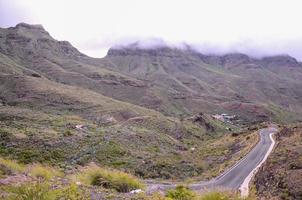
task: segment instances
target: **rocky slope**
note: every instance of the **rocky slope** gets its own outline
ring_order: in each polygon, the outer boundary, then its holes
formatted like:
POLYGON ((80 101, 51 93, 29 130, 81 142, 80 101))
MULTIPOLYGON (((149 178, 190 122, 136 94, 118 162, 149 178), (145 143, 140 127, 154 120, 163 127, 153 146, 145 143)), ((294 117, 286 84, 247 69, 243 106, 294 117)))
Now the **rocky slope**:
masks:
POLYGON ((106 57, 99 59, 91 58, 81 53, 66 41, 57 41, 41 26, 21 23, 15 27, 0 30, 0 52, 1 72, 7 74, 23 74, 35 76, 41 76, 53 81, 60 83, 88 89, 111 98, 156 110, 170 116, 189 115, 201 112, 206 113, 218 113, 225 112, 239 115, 248 122, 273 120, 279 122, 285 122, 300 119, 299 115, 302 111, 302 82, 300 78, 302 74, 302 65, 295 59, 289 56, 276 56, 257 59, 241 54, 230 54, 222 56, 210 55, 204 55, 195 51, 189 47, 183 50, 166 47, 145 49, 139 48, 136 44, 118 48, 111 48, 106 57))
POLYGON ((41 26, 24 24, 20 24, 15 27, 0 30, 0 155, 12 158, 24 163, 40 162, 59 166, 63 169, 67 170, 93 161, 103 165, 124 170, 145 178, 184 178, 196 176, 211 177, 212 170, 216 173, 223 166, 221 160, 226 158, 238 159, 240 150, 248 148, 249 144, 245 139, 248 133, 242 135, 238 137, 232 137, 216 151, 209 152, 203 156, 210 159, 201 162, 197 155, 214 142, 221 140, 222 133, 228 132, 225 124, 214 120, 207 114, 198 115, 198 121, 185 117, 179 119, 174 116, 168 116, 154 109, 142 106, 139 102, 135 103, 132 99, 141 99, 152 91, 148 81, 127 75, 127 74, 102 67, 102 59, 95 59, 85 56, 67 42, 57 41, 50 36, 41 26), (229 146, 236 146, 236 152, 226 151, 229 146))
MULTIPOLYGON (((118 71, 135 78, 142 78, 151 83, 151 91, 159 100, 152 104, 146 103, 147 105, 166 113, 170 114, 174 114, 178 112, 193 113, 197 110, 201 110, 205 112, 227 112, 237 114, 252 121, 273 120, 280 122, 292 119, 298 117, 296 114, 301 112, 301 99, 302 95, 301 84, 302 65, 294 58, 287 56, 281 56, 269 57, 261 59, 255 59, 242 54, 230 54, 222 56, 204 55, 197 52, 191 49, 183 50, 166 48, 152 49, 140 49, 139 47, 132 46, 116 49, 110 49, 107 55, 102 61, 107 69, 118 71)), ((136 103, 143 104, 145 99, 138 99, 136 103)))
POLYGON ((0 155, 8 156, 23 162, 44 162, 57 165, 67 169, 78 164, 85 164, 92 161, 108 166, 126 170, 145 178, 184 178, 196 176, 207 178, 215 175, 225 167, 225 161, 239 159, 241 150, 247 150, 251 143, 248 138, 257 139, 249 133, 230 135, 223 134, 239 128, 213 119, 209 114, 225 112, 238 115, 242 123, 265 121, 273 120, 279 122, 293 121, 298 119, 301 112, 302 83, 299 78, 302 72, 301 64, 291 57, 283 56, 255 59, 239 54, 231 54, 223 56, 203 55, 190 49, 182 50, 165 47, 154 49, 139 49, 135 45, 118 49, 110 49, 107 56, 101 59, 91 58, 83 54, 66 41, 56 41, 42 26, 22 24, 6 29, 0 29, 0 155))
POLYGON ((265 164, 256 176, 255 181, 256 188, 258 196, 263 199, 283 199, 298 200, 302 198, 302 125, 299 124, 288 127, 283 128, 276 137, 278 143, 274 151, 265 164))

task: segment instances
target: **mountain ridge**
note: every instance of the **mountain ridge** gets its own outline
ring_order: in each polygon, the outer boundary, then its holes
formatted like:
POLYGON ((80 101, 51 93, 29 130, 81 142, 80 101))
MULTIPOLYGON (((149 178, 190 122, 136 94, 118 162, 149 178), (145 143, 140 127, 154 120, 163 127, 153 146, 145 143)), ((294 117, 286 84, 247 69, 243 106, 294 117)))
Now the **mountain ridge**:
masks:
POLYGON ((226 112, 239 115, 249 121, 268 121, 277 119, 277 112, 283 111, 296 118, 297 114, 302 111, 302 106, 299 100, 302 96, 300 76, 302 72, 301 63, 292 57, 284 55, 256 59, 240 53, 227 54, 222 56, 201 54, 188 46, 184 49, 166 47, 154 48, 141 48, 135 44, 130 46, 109 49, 108 54, 103 58, 90 58, 79 51, 68 42, 55 40, 41 25, 31 25, 22 23, 14 27, 0 30, 0 54, 6 61, 2 66, 9 66, 0 70, 11 73, 23 73, 30 75, 42 76, 50 80, 60 83, 88 89, 106 96, 122 101, 156 110, 170 116, 177 116, 181 114, 190 115, 201 112, 212 114, 226 112), (16 68, 11 68, 7 63, 12 63, 16 68))
MULTIPOLYGON (((235 57, 235 59, 239 57, 243 57, 250 60, 266 61, 279 60, 287 60, 292 62, 301 64, 301 62, 298 62, 296 58, 291 56, 288 54, 278 54, 267 56, 256 57, 243 53, 239 52, 219 53, 218 54, 212 53, 204 53, 198 50, 192 46, 188 44, 183 45, 179 47, 177 46, 172 46, 168 44, 156 45, 152 46, 152 45, 141 47, 138 43, 144 43, 144 40, 141 41, 127 44, 128 45, 116 45, 108 49, 108 53, 104 56, 114 55, 112 51, 125 50, 134 50, 137 52, 141 51, 142 52, 149 52, 151 56, 154 52, 159 54, 166 51, 161 50, 167 50, 166 53, 170 50, 174 51, 178 50, 179 51, 196 53, 202 57, 220 57, 221 59, 225 59, 229 57, 235 57)), ((0 28, 1 29, 13 30, 17 30, 23 28, 31 30, 40 31, 41 35, 44 34, 51 37, 53 39, 49 33, 45 29, 42 24, 30 24, 22 22, 11 27, 5 28, 0 28)), ((70 42, 66 41, 67 40, 58 41, 58 42, 67 44, 71 46, 70 42)), ((96 59, 103 58, 101 57, 96 59)))
POLYGON ((92 58, 85 55, 66 41, 57 41, 42 26, 21 24, 14 28, 0 29, 0 156, 24 163, 41 163, 55 166, 68 172, 74 171, 92 162, 102 166, 122 170, 145 179, 152 179, 180 181, 187 180, 208 180, 218 175, 245 155, 257 142, 259 138, 256 130, 272 122, 283 124, 302 120, 302 66, 296 59, 286 56, 271 57, 258 60, 243 54, 230 54, 223 56, 203 55, 191 49, 175 49, 166 47, 153 49, 122 48, 109 50, 108 55, 103 58, 92 58))
POLYGON ((241 53, 212 54, 206 54, 194 49, 189 46, 185 48, 181 48, 165 46, 157 47, 141 47, 130 44, 127 46, 117 47, 113 47, 108 50, 106 56, 131 55, 144 56, 142 55, 157 56, 177 56, 177 53, 190 53, 195 55, 201 58, 201 60, 208 64, 217 64, 224 65, 230 62, 235 61, 242 61, 238 64, 247 64, 253 62, 269 65, 275 62, 279 62, 280 65, 291 64, 289 67, 293 66, 298 67, 302 67, 302 63, 297 61, 297 59, 287 54, 277 54, 273 56, 263 56, 259 58, 252 57, 247 54, 241 53))

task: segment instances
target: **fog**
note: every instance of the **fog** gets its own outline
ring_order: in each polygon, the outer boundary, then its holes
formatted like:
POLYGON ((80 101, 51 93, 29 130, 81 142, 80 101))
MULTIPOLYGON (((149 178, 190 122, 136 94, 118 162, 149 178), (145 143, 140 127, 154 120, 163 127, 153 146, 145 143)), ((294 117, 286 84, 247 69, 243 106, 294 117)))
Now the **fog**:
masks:
POLYGON ((255 57, 259 57, 280 54, 288 54, 302 61, 302 29, 300 25, 302 2, 297 0, 286 1, 282 0, 231 0, 227 1, 211 0, 167 0, 163 1, 157 0, 150 1, 144 0, 112 0, 108 1, 100 0, 75 1, 69 0, 62 1, 57 0, 0 0, 0 27, 9 27, 21 22, 33 24, 42 24, 47 31, 56 39, 69 41, 82 52, 94 57, 103 57, 111 46, 118 47, 137 42, 140 48, 154 48, 165 46, 184 48, 188 44, 203 53, 207 54, 244 53, 255 57))

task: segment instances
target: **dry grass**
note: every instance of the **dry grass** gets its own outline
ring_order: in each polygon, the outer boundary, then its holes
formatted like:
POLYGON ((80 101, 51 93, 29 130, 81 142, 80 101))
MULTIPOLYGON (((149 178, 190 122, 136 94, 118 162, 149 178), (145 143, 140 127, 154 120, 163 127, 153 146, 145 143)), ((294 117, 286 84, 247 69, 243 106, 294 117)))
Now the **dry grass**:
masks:
POLYGON ((119 192, 128 192, 135 189, 140 189, 144 188, 144 184, 139 181, 138 179, 133 176, 123 172, 115 170, 104 169, 93 164, 91 164, 83 169, 83 170, 74 177, 76 181, 80 181, 80 182, 85 184, 86 185, 90 185, 101 186, 107 189, 113 189, 119 192))
POLYGON ((45 180, 50 180, 54 178, 55 177, 59 177, 63 176, 63 173, 56 169, 48 166, 46 166, 39 164, 35 164, 28 167, 28 173, 32 176, 37 178, 41 178, 45 180))
POLYGON ((3 158, 0 158, 0 171, 2 174, 3 175, 8 175, 14 173, 20 173, 24 172, 25 168, 25 166, 21 164, 16 161, 3 158))
POLYGON ((61 200, 85 200, 89 199, 89 197, 88 193, 84 190, 83 190, 76 185, 75 184, 71 184, 59 187, 53 187, 50 182, 44 181, 36 181, 38 182, 33 182, 25 184, 10 186, 8 186, 2 187, 0 192, 4 192, 6 194, 3 196, 0 195, 1 199, 6 200, 61 200))
POLYGON ((198 193, 193 191, 189 189, 184 186, 177 186, 176 188, 168 191, 165 195, 161 193, 154 193, 151 195, 147 196, 147 195, 143 193, 131 198, 133 200, 256 200, 256 198, 254 197, 241 198, 239 194, 237 192, 231 191, 209 191, 201 193, 198 193))

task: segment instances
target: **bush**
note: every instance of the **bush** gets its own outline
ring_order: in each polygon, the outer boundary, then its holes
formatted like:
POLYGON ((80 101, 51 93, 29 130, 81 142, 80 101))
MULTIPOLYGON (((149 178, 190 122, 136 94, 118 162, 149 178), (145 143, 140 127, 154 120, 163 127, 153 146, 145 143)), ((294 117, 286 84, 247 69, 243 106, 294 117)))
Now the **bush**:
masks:
POLYGON ((14 187, 12 186, 6 188, 5 190, 8 194, 7 200, 35 200, 33 199, 40 200, 56 200, 59 195, 59 191, 57 190, 51 190, 51 187, 49 183, 43 182, 35 182, 33 183, 29 183, 14 187))
POLYGON ((11 134, 5 130, 1 129, 0 130, 0 137, 1 141, 6 141, 10 140, 10 136, 11 134))
POLYGON ((167 191, 166 197, 170 198, 174 200, 191 200, 196 198, 196 194, 192 191, 186 187, 181 185, 179 187, 178 185, 175 189, 167 191))
POLYGON ((194 192, 183 186, 177 186, 176 189, 168 191, 166 196, 174 200, 237 200, 242 199, 238 197, 236 193, 228 192, 223 193, 221 192, 211 192, 204 194, 200 195, 196 195, 194 192))
POLYGON ((33 163, 34 162, 41 161, 41 153, 36 150, 30 149, 26 149, 24 150, 16 150, 16 156, 19 161, 25 164, 33 163))
POLYGON ((34 164, 33 166, 29 167, 29 174, 34 177, 41 178, 45 180, 49 180, 57 176, 58 177, 62 176, 62 173, 59 171, 53 168, 40 165, 41 164, 34 164))
POLYGON ((131 197, 131 200, 173 200, 172 198, 166 197, 162 194, 160 193, 154 193, 150 196, 149 196, 144 193, 140 193, 136 195, 131 197))
MULTIPOLYGON (((228 198, 230 197, 225 194, 218 192, 211 192, 209 193, 208 193, 200 197, 199 200, 230 200, 231 198, 228 198)), ((233 198, 231 199, 235 200, 237 198, 233 198)))
POLYGON ((61 190, 60 198, 58 199, 63 200, 85 200, 90 199, 88 194, 83 190, 82 190, 75 184, 70 184, 70 185, 66 187, 61 190))
POLYGON ((144 185, 136 178, 135 177, 123 172, 104 169, 94 165, 94 166, 91 165, 85 169, 80 173, 76 176, 77 179, 85 184, 99 186, 101 186, 108 189, 114 189, 119 192, 128 192, 135 189, 140 189, 144 188, 144 185))
POLYGON ((72 136, 73 135, 71 131, 69 130, 67 130, 63 132, 63 136, 65 137, 72 136))
POLYGON ((62 188, 53 188, 49 182, 43 181, 37 181, 39 182, 34 182, 17 186, 11 186, 4 188, 4 191, 9 195, 5 198, 8 200, 85 200, 89 199, 89 195, 85 193, 86 192, 80 189, 76 185, 72 184, 62 188))
POLYGON ((17 163, 16 161, 2 158, 0 158, 0 170, 3 175, 10 175, 16 173, 22 173, 24 171, 25 167, 21 164, 17 163))

